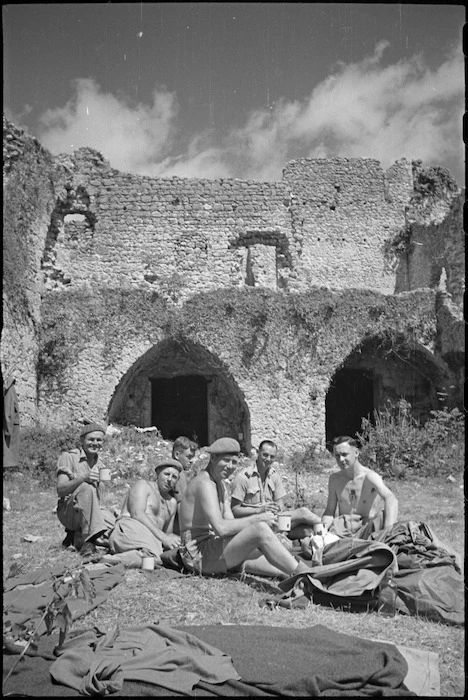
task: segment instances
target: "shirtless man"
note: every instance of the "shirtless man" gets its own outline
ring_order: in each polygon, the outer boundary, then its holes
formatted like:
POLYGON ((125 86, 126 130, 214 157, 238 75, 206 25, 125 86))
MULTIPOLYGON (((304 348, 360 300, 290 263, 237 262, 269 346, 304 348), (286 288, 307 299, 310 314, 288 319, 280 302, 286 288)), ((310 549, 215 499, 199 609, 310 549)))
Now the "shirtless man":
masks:
POLYGON ((353 536, 365 540, 372 532, 394 524, 398 518, 398 500, 376 472, 362 465, 359 461, 359 451, 356 440, 348 436, 341 436, 333 439, 333 452, 340 470, 330 475, 328 489, 328 500, 322 519, 323 526, 331 532, 340 536, 353 536), (371 517, 371 510, 378 495, 384 500, 384 508, 371 517), (339 518, 335 518, 337 509, 339 518))
POLYGON ((171 458, 165 458, 155 465, 156 483, 145 479, 139 479, 130 489, 125 498, 120 515, 109 537, 109 545, 114 554, 126 554, 119 558, 128 566, 140 566, 142 555, 153 555, 157 564, 161 564, 161 553, 180 545, 180 537, 172 532, 177 508, 177 504, 174 494, 174 489, 183 467, 178 461, 171 458))
POLYGON ((291 530, 288 534, 289 540, 300 539, 312 534, 314 525, 321 524, 321 518, 306 507, 301 507, 285 511, 284 500, 286 493, 280 476, 273 466, 276 458, 277 450, 276 444, 270 440, 263 440, 259 446, 256 461, 253 466, 248 467, 237 474, 234 479, 231 492, 231 503, 232 511, 235 517, 245 517, 260 512, 270 510, 276 514, 281 513, 291 515, 291 530))
POLYGON ((242 569, 249 573, 283 578, 310 570, 303 562, 299 563, 277 538, 271 526, 275 524, 277 517, 270 509, 240 518, 234 518, 230 503, 230 495, 226 481, 236 469, 240 447, 236 440, 225 437, 215 441, 207 450, 210 454, 210 460, 206 468, 189 482, 180 506, 179 516, 181 532, 181 557, 185 567, 190 571, 206 575, 221 574, 242 569))
POLYGON ((198 445, 188 437, 184 436, 180 436, 173 442, 172 454, 172 458, 180 462, 183 468, 178 481, 174 489, 177 506, 177 511, 174 524, 174 533, 180 534, 180 530, 178 512, 183 495, 187 487, 188 482, 194 475, 194 471, 192 465, 198 445))

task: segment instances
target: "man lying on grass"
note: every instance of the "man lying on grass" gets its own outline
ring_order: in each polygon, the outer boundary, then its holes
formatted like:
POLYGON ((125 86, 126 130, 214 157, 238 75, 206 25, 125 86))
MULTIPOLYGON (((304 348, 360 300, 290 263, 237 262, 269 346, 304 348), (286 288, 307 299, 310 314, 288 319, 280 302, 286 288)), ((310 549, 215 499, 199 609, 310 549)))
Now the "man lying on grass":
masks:
POLYGON ((169 550, 179 546, 181 538, 172 532, 177 509, 177 503, 174 490, 182 470, 182 463, 172 458, 164 458, 155 465, 156 482, 140 478, 130 489, 125 497, 120 514, 109 537, 109 545, 113 554, 117 554, 127 567, 139 567, 143 556, 153 556, 158 564, 162 564, 161 555, 164 550, 169 550))
POLYGON ((73 545, 83 556, 95 555, 96 546, 106 544, 106 536, 115 523, 115 516, 100 503, 99 484, 99 454, 102 449, 106 429, 97 423, 89 423, 80 431, 80 447, 69 451, 65 451, 59 456, 57 466, 57 493, 59 497, 57 508, 58 519, 66 527, 66 537, 63 546, 73 545))
POLYGON ((352 536, 359 539, 366 539, 374 532, 392 525, 398 521, 398 500, 376 472, 362 465, 359 461, 359 450, 356 440, 348 436, 339 436, 333 440, 333 452, 340 470, 331 474, 328 486, 328 500, 322 519, 323 528, 341 537, 352 536), (383 508, 372 515, 371 511, 378 495, 383 499, 383 508), (335 516, 338 509, 338 517, 335 516))
POLYGON ((234 439, 226 437, 217 440, 207 450, 211 458, 207 467, 190 481, 180 504, 179 517, 181 536, 180 554, 185 567, 189 571, 207 575, 220 574, 242 570, 246 572, 266 576, 285 578, 310 569, 302 562, 298 562, 277 538, 272 528, 278 517, 270 509, 241 518, 234 518, 230 503, 230 494, 225 480, 236 470, 241 445, 234 439))

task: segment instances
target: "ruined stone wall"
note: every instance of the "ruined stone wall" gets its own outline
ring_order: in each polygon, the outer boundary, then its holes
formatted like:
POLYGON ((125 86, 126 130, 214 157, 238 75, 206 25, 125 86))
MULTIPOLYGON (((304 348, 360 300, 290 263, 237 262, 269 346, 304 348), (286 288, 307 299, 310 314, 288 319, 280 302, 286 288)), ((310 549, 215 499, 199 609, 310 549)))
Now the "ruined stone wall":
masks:
POLYGON ((2 373, 5 377, 9 375, 15 377, 22 425, 32 422, 37 417, 37 393, 36 370, 38 347, 38 330, 40 326, 42 282, 41 262, 51 215, 55 205, 55 201, 62 187, 60 179, 61 173, 51 155, 34 139, 4 120, 3 130, 3 312, 1 350, 2 373))
POLYGON ((75 206, 58 229, 55 240, 50 241, 51 272, 47 274, 47 288, 63 290, 63 278, 71 290, 94 283, 112 287, 139 287, 153 290, 168 299, 179 302, 197 293, 224 287, 254 286, 256 280, 276 288, 276 258, 288 249, 289 215, 286 205, 287 191, 284 183, 265 183, 230 180, 217 181, 176 178, 161 179, 133 176, 113 169, 86 149, 81 149, 68 163, 73 169, 73 190, 87 206, 75 206), (264 252, 259 261, 254 258, 258 243, 264 252))
POLYGON ((77 288, 91 283, 151 289, 178 303, 199 292, 217 288, 249 286, 300 292, 314 286, 341 289, 349 287, 373 289, 385 293, 394 293, 395 275, 386 265, 384 253, 385 242, 404 226, 404 211, 411 194, 411 168, 404 160, 384 173, 377 161, 362 159, 300 160, 287 165, 282 182, 259 182, 227 179, 217 181, 180 178, 154 178, 134 176, 114 170, 94 150, 81 149, 72 156, 59 158, 71 174, 67 201, 61 205, 48 239, 44 268, 47 288, 60 290, 67 286, 77 288))
MULTIPOLYGON (((40 409, 42 417, 53 423, 89 415, 118 422, 151 425, 150 377, 200 373, 214 383, 208 395, 212 411, 209 439, 215 439, 228 429, 231 434, 243 433, 246 445, 257 444, 265 435, 277 440, 285 450, 300 449, 314 440, 324 446, 325 430, 325 399, 334 373, 366 338, 390 338, 390 347, 398 351, 401 337, 411 353, 417 345, 433 353, 437 329, 435 297, 434 292, 416 292, 396 297, 365 291, 330 292, 320 289, 303 295, 282 295, 266 290, 213 291, 194 296, 178 309, 164 305, 150 294, 134 291, 126 293, 110 290, 106 294, 94 288, 89 299, 75 292, 45 295, 44 304, 45 322, 52 327, 60 347, 74 349, 64 367, 55 366, 48 383, 43 382, 40 393, 40 409), (59 302, 65 295, 68 301, 65 306, 59 302)), ((432 375, 429 380, 438 389, 446 378, 432 375)), ((407 377, 399 382, 404 389, 407 377)))
POLYGON ((327 159, 304 159, 292 162, 284 169, 284 178, 291 190, 291 212, 294 235, 301 248, 301 254, 296 266, 294 289, 304 289, 313 285, 336 289, 353 288, 366 288, 390 294, 394 291, 395 283, 394 274, 385 263, 385 245, 405 224, 405 208, 412 194, 412 182, 411 165, 403 160, 384 173, 378 161, 366 159, 331 158, 327 159))
POLYGON ((432 211, 430 218, 426 216, 422 221, 415 221, 411 227, 410 248, 407 264, 408 268, 407 273, 409 290, 424 287, 436 288, 443 287, 452 297, 452 302, 461 307, 463 302, 465 271, 465 236, 463 228, 463 207, 464 195, 460 194, 445 205, 437 217, 432 211))
MULTIPOLYGON (((399 270, 388 264, 388 244, 406 225, 406 213, 412 190, 412 168, 403 160, 384 172, 376 161, 353 159, 303 160, 288 164, 281 182, 140 177, 117 171, 95 151, 87 148, 53 159, 38 143, 7 124, 5 198, 8 203, 6 222, 8 253, 21 252, 19 281, 10 273, 5 288, 2 364, 9 369, 19 356, 19 395, 26 418, 63 423, 88 417, 150 424, 150 377, 199 373, 213 382, 209 390, 210 438, 215 439, 226 429, 243 434, 246 446, 268 436, 290 449, 306 445, 313 438, 324 444, 325 400, 333 375, 369 335, 398 348, 402 340, 410 354, 420 344, 431 356, 448 351, 452 316, 436 313, 435 294, 429 290, 393 296, 399 270), (10 308, 17 290, 24 299, 22 315, 17 318, 10 308), (437 321, 443 316, 446 327, 442 336, 437 321)), ((443 366, 431 375, 432 386, 439 388, 449 378, 443 366)), ((450 369, 460 383, 458 349, 450 369)), ((403 387, 407 383, 399 368, 393 373, 403 387)))

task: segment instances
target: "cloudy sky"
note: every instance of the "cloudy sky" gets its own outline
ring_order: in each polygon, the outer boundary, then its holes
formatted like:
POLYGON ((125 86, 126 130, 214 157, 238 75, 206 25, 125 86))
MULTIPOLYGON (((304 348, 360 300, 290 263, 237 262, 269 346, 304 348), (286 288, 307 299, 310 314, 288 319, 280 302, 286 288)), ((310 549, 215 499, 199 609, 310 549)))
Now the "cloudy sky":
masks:
POLYGON ((151 176, 224 177, 270 180, 280 179, 284 165, 293 158, 339 156, 377 158, 386 167, 402 156, 449 168, 460 185, 464 184, 462 121, 464 98, 462 31, 466 13, 462 4, 303 3, 105 3, 3 4, 4 74, 4 111, 7 117, 33 135, 54 154, 69 152, 86 145, 96 149, 117 169, 151 176))

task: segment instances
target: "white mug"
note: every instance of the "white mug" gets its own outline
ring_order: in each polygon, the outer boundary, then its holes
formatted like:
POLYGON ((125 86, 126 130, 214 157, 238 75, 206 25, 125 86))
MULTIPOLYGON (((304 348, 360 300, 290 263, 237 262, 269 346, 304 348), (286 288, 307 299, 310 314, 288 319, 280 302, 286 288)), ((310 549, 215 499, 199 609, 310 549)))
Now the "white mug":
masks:
POLYGON ((277 527, 279 531, 283 531, 283 532, 292 530, 291 529, 291 516, 289 515, 279 515, 277 519, 277 527))
POLYGON ((144 556, 142 557, 142 561, 141 568, 144 570, 154 570, 155 562, 155 560, 153 556, 144 556))
POLYGON ((111 480, 111 470, 108 468, 101 468, 99 472, 99 480, 102 482, 111 480))

